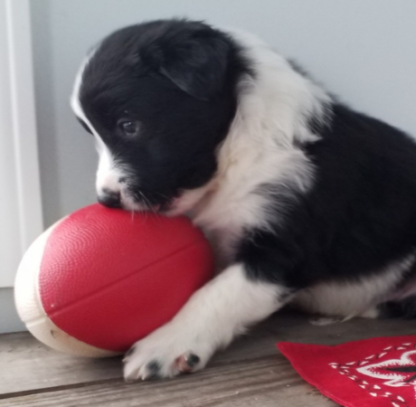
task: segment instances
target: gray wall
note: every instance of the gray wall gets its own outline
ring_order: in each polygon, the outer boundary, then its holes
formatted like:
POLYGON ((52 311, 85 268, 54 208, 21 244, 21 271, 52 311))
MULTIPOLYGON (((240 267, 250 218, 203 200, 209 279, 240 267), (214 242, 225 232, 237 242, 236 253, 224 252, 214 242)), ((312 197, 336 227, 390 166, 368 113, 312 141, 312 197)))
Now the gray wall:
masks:
POLYGON ((105 35, 119 27, 149 19, 177 16, 185 16, 206 20, 214 24, 240 27, 257 33, 288 57, 294 57, 317 79, 345 101, 366 112, 388 121, 416 135, 416 0, 312 0, 85 0, 31 0, 32 10, 37 112, 40 147, 40 157, 45 220, 48 225, 70 211, 94 201, 94 176, 96 161, 92 140, 75 121, 69 108, 68 99, 76 71, 87 49, 105 35))
POLYGON ((0 334, 5 333, 22 331, 26 329, 24 325, 20 320, 18 316, 16 308, 14 302, 14 292, 12 288, 0 288, 0 334))

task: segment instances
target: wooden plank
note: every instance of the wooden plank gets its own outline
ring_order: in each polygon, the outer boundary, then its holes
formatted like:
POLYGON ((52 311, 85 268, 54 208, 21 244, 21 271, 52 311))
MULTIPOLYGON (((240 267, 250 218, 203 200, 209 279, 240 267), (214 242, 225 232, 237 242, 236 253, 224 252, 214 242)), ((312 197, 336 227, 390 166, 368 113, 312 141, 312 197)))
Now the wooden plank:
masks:
POLYGON ((49 388, 63 385, 84 383, 121 377, 119 358, 105 359, 88 359, 72 357, 55 351, 46 347, 27 333, 0 335, 0 367, 1 371, 0 388, 0 394, 17 392, 43 388, 49 388))
POLYGON ((327 407, 333 407, 337 405, 321 395, 301 380, 282 356, 276 355, 249 361, 214 366, 196 374, 174 379, 133 384, 126 384, 120 381, 31 395, 4 400, 0 400, 0 407, 39 407, 56 406, 99 407, 104 406, 119 407, 132 406, 155 407, 167 406, 172 407, 248 407, 253 406, 272 407, 304 407, 308 406, 327 407))
MULTIPOLYGON (((114 380, 120 381, 117 386, 121 386, 121 363, 119 358, 92 360, 68 356, 46 348, 26 333, 0 335, 0 366, 1 370, 0 393, 2 398, 13 397, 28 393, 45 391, 45 395, 35 397, 45 397, 48 392, 81 386, 100 387, 99 383, 109 384, 114 380)), ((306 316, 290 313, 282 313, 274 316, 237 341, 227 350, 216 355, 209 365, 209 371, 221 375, 222 369, 231 366, 250 366, 251 362, 267 357, 274 358, 279 356, 274 344, 279 341, 290 341, 311 343, 334 344, 370 337, 416 334, 416 324, 412 321, 388 320, 368 320, 358 319, 339 324, 321 327, 313 326, 308 323, 306 316)), ((190 376, 179 380, 186 384, 196 380, 190 376)), ((204 373, 195 376, 201 378, 204 373)), ((157 385, 153 389, 158 389, 157 385)))

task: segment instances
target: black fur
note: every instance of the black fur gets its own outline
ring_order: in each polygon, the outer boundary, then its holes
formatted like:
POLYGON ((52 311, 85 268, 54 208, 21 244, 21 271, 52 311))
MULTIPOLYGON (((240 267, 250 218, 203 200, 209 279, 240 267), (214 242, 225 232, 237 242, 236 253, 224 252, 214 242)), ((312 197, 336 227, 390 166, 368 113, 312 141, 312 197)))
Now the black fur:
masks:
POLYGON ((84 111, 94 127, 118 159, 132 169, 134 174, 141 174, 140 183, 131 176, 129 186, 136 199, 141 200, 140 190, 152 204, 166 204, 184 189, 192 189, 203 185, 212 177, 217 167, 215 152, 216 148, 226 135, 236 109, 236 84, 239 78, 250 71, 232 39, 202 23, 179 20, 165 20, 152 22, 124 28, 107 37, 98 48, 84 71, 80 100, 84 111), (122 120, 136 121, 141 124, 140 138, 125 137, 118 124, 122 120))
MULTIPOLYGON (((271 208, 277 208, 268 229, 248 229, 237 243, 236 253, 232 261, 244 263, 249 278, 275 283, 286 287, 289 293, 323 282, 334 281, 356 281, 376 273, 416 252, 416 142, 408 136, 387 124, 352 110, 334 100, 333 104, 326 106, 327 116, 325 123, 312 116, 307 118, 311 131, 319 135, 319 141, 298 145, 312 162, 315 171, 312 189, 305 193, 294 193, 288 185, 263 185, 258 193, 267 195, 271 208)), ((202 23, 179 20, 166 20, 132 26, 118 31, 106 38, 96 51, 84 71, 80 99, 85 114, 120 163, 132 168, 128 187, 138 202, 142 192, 152 204, 167 204, 183 190, 200 187, 212 178, 217 168, 216 151, 225 137, 236 112, 238 85, 244 75, 255 76, 255 66, 251 67, 231 37, 202 23), (140 128, 140 137, 124 134, 120 123, 135 122, 140 128)), ((406 277, 410 279, 415 272, 409 272, 406 277)))
POLYGON ((271 232, 248 230, 239 250, 237 260, 247 263, 250 277, 284 284, 293 289, 299 289, 318 283, 332 280, 345 281, 357 280, 367 275, 380 272, 389 264, 399 261, 416 250, 416 143, 402 132, 380 121, 353 111, 342 105, 333 105, 331 124, 325 127, 319 141, 303 146, 316 169, 315 184, 308 194, 293 197, 285 213, 285 222, 276 222, 271 232))
POLYGON ((380 318, 391 318, 416 319, 416 296, 414 295, 404 299, 400 301, 391 301, 384 303, 379 306, 380 314, 380 318))

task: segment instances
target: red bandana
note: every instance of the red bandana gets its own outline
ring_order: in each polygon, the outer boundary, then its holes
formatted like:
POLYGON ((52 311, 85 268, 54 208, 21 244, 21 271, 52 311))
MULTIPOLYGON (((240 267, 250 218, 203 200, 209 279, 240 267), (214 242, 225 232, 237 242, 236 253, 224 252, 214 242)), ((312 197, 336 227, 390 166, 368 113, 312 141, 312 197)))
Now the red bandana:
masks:
POLYGON ((323 394, 345 407, 416 407, 416 336, 412 336, 386 337, 352 342, 336 346, 311 345, 282 342, 277 345, 279 350, 287 357, 300 375, 323 394))

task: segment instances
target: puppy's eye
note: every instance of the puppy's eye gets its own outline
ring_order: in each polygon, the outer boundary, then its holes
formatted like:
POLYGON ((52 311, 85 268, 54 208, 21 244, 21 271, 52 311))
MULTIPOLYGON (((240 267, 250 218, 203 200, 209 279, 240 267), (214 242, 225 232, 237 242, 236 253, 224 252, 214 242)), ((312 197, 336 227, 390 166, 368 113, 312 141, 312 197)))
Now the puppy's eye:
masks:
POLYGON ((140 127, 140 126, 139 122, 130 120, 122 120, 118 122, 119 127, 126 136, 131 137, 135 136, 139 133, 140 127))

